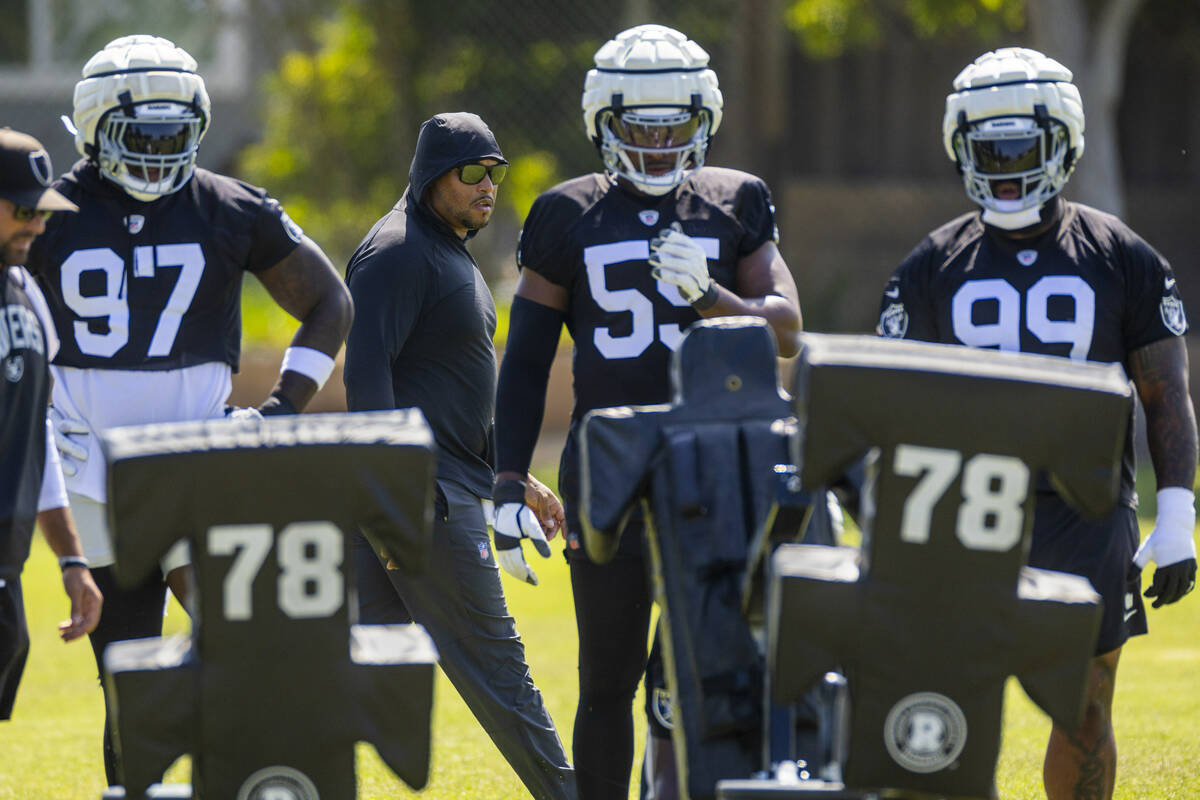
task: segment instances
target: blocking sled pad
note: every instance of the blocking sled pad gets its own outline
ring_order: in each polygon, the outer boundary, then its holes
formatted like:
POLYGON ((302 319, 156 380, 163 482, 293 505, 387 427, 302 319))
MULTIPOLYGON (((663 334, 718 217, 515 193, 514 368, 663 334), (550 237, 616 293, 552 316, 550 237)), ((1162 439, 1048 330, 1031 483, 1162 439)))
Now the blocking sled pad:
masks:
POLYGON ((195 795, 210 798, 286 797, 301 800, 355 798, 354 742, 371 741, 385 762, 409 785, 420 789, 428 777, 434 646, 421 626, 359 626, 348 544, 359 529, 407 571, 422 570, 428 562, 435 460, 431 433, 417 410, 271 417, 261 421, 206 421, 113 429, 102 438, 109 464, 108 495, 117 580, 130 587, 158 568, 159 558, 181 537, 189 542, 196 577, 190 638, 138 640, 113 644, 105 653, 106 688, 117 709, 116 733, 127 797, 140 799, 179 755, 191 753, 195 795))

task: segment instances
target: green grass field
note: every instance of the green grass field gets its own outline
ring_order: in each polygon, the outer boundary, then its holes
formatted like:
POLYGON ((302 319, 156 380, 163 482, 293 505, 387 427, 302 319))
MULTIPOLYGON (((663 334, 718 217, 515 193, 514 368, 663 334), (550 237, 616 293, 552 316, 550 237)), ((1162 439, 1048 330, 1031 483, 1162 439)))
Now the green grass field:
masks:
MULTIPOLYGON (((25 572, 25 596, 33 645, 12 722, 0 723, 0 800, 67 800, 99 798, 104 783, 99 744, 104 711, 87 642, 65 645, 56 638, 55 624, 67 613, 56 564, 39 537, 25 572)), ((1116 797, 1120 800, 1192 800, 1200 796, 1200 741, 1194 727, 1200 716, 1200 598, 1193 596, 1174 607, 1151 612, 1152 634, 1127 645, 1119 671, 1115 714, 1120 751, 1116 797)), ((421 794, 411 792, 391 774, 369 746, 359 745, 358 756, 361 799, 420 797, 430 800, 514 800, 529 797, 449 685, 440 677, 436 689, 433 762, 430 784, 421 794)), ((533 556, 542 585, 535 588, 504 578, 511 608, 523 637, 534 676, 569 751, 575 697, 576 655, 574 619, 566 568, 557 540, 554 555, 548 562, 533 556)), ((999 776, 1000 795, 1007 800, 1032 800, 1043 797, 1040 781, 1041 758, 1049 725, 1014 682, 1010 682, 999 776)), ((166 619, 168 631, 187 630, 187 617, 175 606, 166 619)), ((168 773, 167 780, 187 781, 188 764, 182 761, 168 773)), ((639 753, 645 723, 637 724, 639 753)))

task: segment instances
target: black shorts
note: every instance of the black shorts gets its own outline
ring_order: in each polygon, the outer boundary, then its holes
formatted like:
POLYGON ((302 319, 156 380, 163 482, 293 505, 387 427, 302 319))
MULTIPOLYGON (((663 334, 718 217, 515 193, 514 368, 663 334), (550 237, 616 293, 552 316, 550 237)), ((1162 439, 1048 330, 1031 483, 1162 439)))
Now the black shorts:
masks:
POLYGON ((1144 634, 1148 631, 1145 609, 1141 593, 1141 571, 1132 562, 1141 538, 1135 509, 1123 504, 1101 520, 1087 520, 1054 493, 1038 493, 1029 563, 1030 566, 1076 574, 1087 578, 1103 599, 1104 611, 1095 654, 1101 655, 1122 646, 1130 637, 1144 634))
POLYGON ((0 587, 0 720, 10 719, 29 650, 29 641, 20 578, 3 578, 4 585, 0 587))

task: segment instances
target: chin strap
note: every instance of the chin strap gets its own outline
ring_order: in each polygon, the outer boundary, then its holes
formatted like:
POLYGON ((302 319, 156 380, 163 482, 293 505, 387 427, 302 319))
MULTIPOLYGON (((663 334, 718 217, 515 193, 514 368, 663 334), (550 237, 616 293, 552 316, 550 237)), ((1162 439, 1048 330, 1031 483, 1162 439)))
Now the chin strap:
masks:
POLYGON ((1041 222, 1041 206, 1014 212, 1003 212, 987 209, 983 211, 982 220, 987 224, 1007 230, 1017 230, 1035 225, 1041 222))

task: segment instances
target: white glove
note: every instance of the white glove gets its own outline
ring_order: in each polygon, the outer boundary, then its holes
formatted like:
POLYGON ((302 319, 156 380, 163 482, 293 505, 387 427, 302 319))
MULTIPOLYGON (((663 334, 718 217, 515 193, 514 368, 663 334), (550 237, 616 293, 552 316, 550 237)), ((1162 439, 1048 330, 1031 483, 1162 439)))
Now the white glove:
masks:
POLYGON ((1190 558, 1196 559, 1196 549, 1193 534, 1196 518, 1193 493, 1181 487, 1169 487, 1157 493, 1158 507, 1154 529, 1140 547, 1134 557, 1134 561, 1140 569, 1151 561, 1161 568, 1190 558))
POLYGON ((90 429, 83 420, 68 416, 52 404, 48 409, 48 416, 51 420, 56 448, 59 452, 63 474, 68 477, 76 476, 82 469, 82 462, 87 461, 90 444, 90 429))
POLYGON ((251 407, 231 407, 226 412, 226 418, 230 420, 239 421, 264 421, 264 416, 257 408, 251 407))
POLYGON ((1154 608, 1176 602, 1194 589, 1197 570, 1196 551, 1193 535, 1196 518, 1194 493, 1182 487, 1167 487, 1157 492, 1158 507, 1154 529, 1135 554, 1134 562, 1140 569, 1153 560, 1157 565, 1151 587, 1143 594, 1147 597, 1155 598, 1154 608))
POLYGON ((493 527, 496 559, 502 568, 511 575, 534 586, 538 585, 537 576, 524 559, 520 541, 525 537, 531 540, 542 558, 548 558, 551 552, 542 527, 536 515, 529 506, 521 502, 503 502, 496 506, 493 527))
POLYGON ((651 273, 655 278, 677 286, 681 295, 688 303, 694 303, 707 293, 712 283, 708 270, 707 255, 699 244, 682 232, 679 222, 674 222, 671 228, 660 231, 659 236, 651 240, 649 262, 652 268, 651 273))

